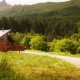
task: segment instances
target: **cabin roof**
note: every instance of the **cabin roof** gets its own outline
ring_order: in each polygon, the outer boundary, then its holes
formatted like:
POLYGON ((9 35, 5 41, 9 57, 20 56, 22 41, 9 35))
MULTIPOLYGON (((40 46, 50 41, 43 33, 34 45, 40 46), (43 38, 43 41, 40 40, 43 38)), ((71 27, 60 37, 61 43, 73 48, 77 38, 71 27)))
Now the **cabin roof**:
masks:
POLYGON ((0 30, 0 37, 4 36, 6 34, 12 30, 0 30))

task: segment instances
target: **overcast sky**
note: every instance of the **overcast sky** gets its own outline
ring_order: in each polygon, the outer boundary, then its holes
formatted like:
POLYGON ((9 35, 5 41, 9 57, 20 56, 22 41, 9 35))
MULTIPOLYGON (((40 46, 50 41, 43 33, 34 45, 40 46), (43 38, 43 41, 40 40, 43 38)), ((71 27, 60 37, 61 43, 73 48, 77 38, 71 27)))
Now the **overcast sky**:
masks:
MULTIPOLYGON (((34 4, 42 2, 59 2, 68 1, 70 0, 6 0, 7 2, 8 3, 13 5, 16 4, 34 4)), ((1 1, 3 0, 0 0, 1 1)))

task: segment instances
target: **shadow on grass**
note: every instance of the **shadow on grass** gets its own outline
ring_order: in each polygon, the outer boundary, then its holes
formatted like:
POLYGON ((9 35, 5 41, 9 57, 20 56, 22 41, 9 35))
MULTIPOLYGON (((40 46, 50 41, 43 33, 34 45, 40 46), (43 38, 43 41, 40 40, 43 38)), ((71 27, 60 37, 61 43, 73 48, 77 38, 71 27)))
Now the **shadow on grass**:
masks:
POLYGON ((0 80, 26 80, 22 75, 18 74, 13 70, 11 65, 8 63, 7 59, 2 59, 0 63, 0 80))

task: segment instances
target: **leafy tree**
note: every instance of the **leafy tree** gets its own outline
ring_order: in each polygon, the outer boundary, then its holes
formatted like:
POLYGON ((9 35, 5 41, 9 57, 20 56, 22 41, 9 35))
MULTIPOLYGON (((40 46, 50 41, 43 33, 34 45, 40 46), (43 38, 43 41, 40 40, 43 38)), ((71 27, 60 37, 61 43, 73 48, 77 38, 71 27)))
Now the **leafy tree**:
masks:
POLYGON ((30 49, 30 41, 32 36, 30 35, 32 34, 28 34, 24 36, 21 42, 21 44, 23 44, 26 48, 30 49))
POLYGON ((16 43, 16 44, 20 44, 21 40, 23 39, 24 35, 18 32, 14 33, 11 34, 16 43))
POLYGON ((44 37, 39 35, 38 36, 34 36, 31 40, 30 45, 32 46, 29 48, 38 50, 47 51, 48 49, 48 47, 47 42, 44 41, 44 37))

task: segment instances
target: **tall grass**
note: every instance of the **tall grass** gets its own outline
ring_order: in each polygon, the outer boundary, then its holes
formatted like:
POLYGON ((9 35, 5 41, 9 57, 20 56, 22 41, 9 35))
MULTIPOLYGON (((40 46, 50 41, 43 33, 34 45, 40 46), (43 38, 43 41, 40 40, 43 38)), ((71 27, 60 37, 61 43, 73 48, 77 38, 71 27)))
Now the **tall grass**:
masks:
POLYGON ((6 58, 5 58, 1 60, 0 65, 0 80, 24 80, 22 79, 26 80, 25 79, 22 75, 16 73, 12 68, 11 63, 10 65, 6 58))
POLYGON ((6 53, 0 53, 0 80, 80 80, 80 69, 77 68, 70 64, 59 59, 46 57, 36 56, 25 54, 13 52, 7 52, 9 53, 4 54, 6 53))

